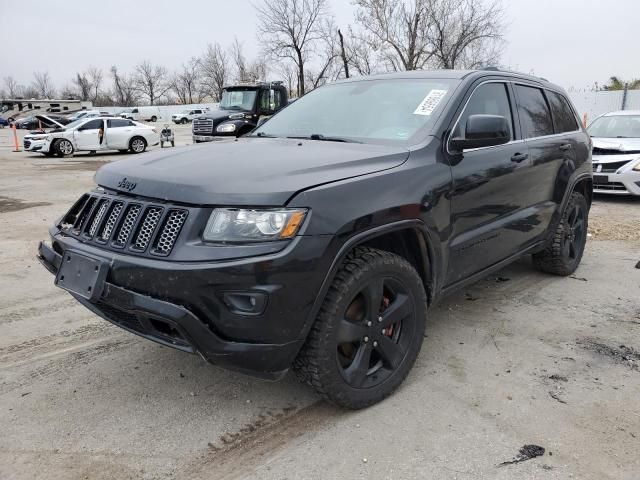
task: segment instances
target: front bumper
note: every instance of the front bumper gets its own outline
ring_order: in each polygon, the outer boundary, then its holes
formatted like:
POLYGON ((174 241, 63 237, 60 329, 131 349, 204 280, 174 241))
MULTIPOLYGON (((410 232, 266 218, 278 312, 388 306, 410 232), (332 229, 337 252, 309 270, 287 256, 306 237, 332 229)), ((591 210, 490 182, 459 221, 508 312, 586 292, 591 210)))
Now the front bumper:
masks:
POLYGON ((593 189, 594 193, 621 195, 633 195, 640 196, 640 172, 630 170, 620 173, 594 173, 594 178, 593 189))
POLYGON ((43 140, 24 139, 23 142, 23 146, 25 151, 30 151, 37 152, 41 151, 46 143, 46 140, 42 139, 43 140))
POLYGON ((68 249, 101 258, 110 266, 100 297, 92 301, 72 293, 73 297, 96 314, 116 325, 150 340, 190 353, 197 353, 212 363, 263 378, 276 379, 285 374, 304 342, 315 298, 330 264, 324 253, 331 237, 299 237, 295 246, 277 254, 234 261, 207 263, 194 262, 182 263, 137 257, 101 250, 64 235, 54 228, 52 232, 52 246, 41 243, 38 249, 38 258, 51 273, 57 273, 64 251, 68 249), (267 297, 264 311, 254 314, 240 314, 224 302, 224 292, 260 292, 267 297))

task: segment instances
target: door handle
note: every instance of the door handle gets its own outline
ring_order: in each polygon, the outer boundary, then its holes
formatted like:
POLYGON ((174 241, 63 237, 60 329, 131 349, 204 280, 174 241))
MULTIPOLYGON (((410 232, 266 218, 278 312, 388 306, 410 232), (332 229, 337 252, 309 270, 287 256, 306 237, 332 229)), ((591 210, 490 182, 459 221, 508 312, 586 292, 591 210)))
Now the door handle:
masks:
POLYGON ((567 151, 572 149, 572 145, 570 144, 564 144, 559 147, 559 149, 562 151, 567 151))
POLYGON ((528 159, 529 155, 527 154, 516 153, 511 157, 511 161, 518 163, 519 163, 528 159))

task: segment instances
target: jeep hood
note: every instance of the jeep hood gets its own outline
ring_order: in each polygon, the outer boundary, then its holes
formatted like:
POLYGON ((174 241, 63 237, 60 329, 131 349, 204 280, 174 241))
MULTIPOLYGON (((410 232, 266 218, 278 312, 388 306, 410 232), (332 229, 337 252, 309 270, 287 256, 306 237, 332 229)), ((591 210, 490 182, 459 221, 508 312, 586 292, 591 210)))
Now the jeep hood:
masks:
POLYGON ((393 168, 403 163, 410 153, 403 147, 365 144, 274 138, 243 138, 237 140, 221 141, 208 144, 200 144, 180 149, 160 150, 129 159, 111 163, 98 170, 94 179, 100 186, 136 195, 190 204, 207 205, 282 206, 297 192, 319 185, 393 168))

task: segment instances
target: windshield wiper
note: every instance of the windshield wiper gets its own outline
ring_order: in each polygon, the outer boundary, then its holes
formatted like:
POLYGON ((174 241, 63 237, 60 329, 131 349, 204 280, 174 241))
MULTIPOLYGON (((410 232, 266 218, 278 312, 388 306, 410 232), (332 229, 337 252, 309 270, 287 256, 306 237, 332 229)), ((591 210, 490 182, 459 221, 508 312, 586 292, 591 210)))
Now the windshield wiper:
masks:
POLYGON ((341 137, 327 136, 320 134, 312 134, 308 136, 290 136, 286 138, 311 140, 322 141, 341 142, 348 143, 363 143, 352 139, 341 137))
POLYGON ((263 132, 257 132, 256 134, 248 135, 246 136, 251 137, 272 138, 278 138, 277 136, 269 134, 267 134, 263 132))

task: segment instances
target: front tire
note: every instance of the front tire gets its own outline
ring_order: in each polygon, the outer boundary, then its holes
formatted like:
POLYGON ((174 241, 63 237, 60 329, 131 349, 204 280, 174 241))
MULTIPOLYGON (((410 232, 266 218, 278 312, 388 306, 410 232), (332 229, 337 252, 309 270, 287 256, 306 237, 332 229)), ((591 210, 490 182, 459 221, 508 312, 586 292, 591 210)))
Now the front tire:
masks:
POLYGON ((543 251, 533 255, 533 263, 539 270, 556 275, 567 276, 573 274, 579 265, 586 245, 588 222, 588 206, 585 197, 577 192, 573 192, 564 210, 560 221, 549 243, 543 251))
POLYGON ((187 124, 188 122, 189 121, 185 118, 182 118, 181 120, 181 124, 187 124))
POLYGON ((155 122, 154 123, 157 121, 157 117, 156 116, 152 116, 151 118, 151 122, 155 122))
POLYGON ((294 368, 300 379, 311 385, 324 398, 337 405, 351 409, 360 409, 381 401, 392 393, 403 381, 413 366, 422 345, 427 309, 426 293, 420 277, 411 264, 398 255, 370 248, 358 247, 348 255, 335 277, 305 344, 294 363, 294 368))
POLYGON ((129 149, 132 153, 137 154, 141 153, 145 151, 147 147, 147 143, 144 138, 140 137, 133 137, 130 141, 129 145, 129 149))
POLYGON ((57 155, 61 157, 72 155, 74 151, 73 145, 69 140, 65 139, 57 140, 54 146, 54 150, 57 155))

